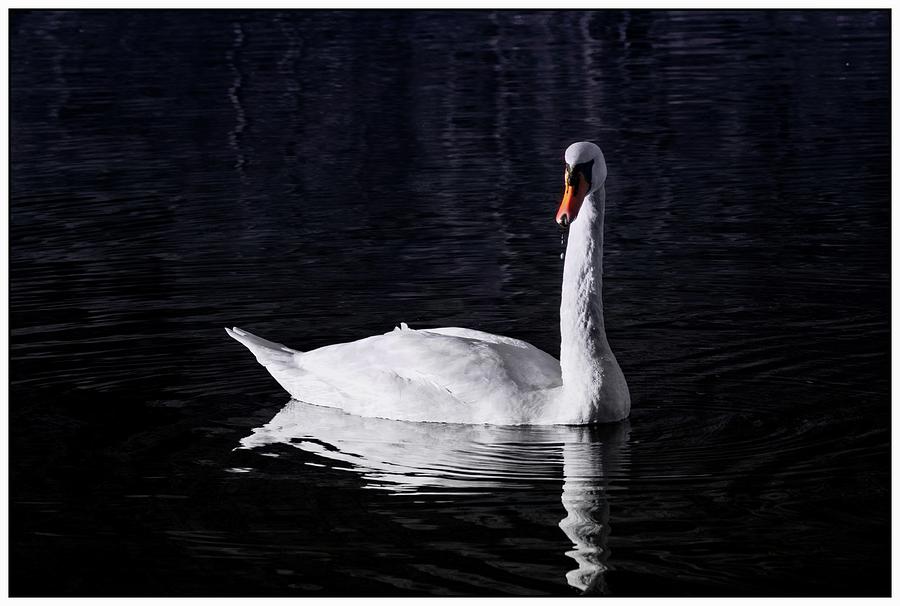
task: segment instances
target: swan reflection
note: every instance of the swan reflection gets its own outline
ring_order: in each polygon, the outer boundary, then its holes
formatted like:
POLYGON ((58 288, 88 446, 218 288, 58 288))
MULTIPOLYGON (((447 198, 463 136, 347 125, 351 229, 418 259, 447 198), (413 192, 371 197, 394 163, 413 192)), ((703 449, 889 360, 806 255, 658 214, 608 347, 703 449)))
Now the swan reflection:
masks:
POLYGON ((574 559, 579 567, 566 573, 567 581, 571 586, 590 593, 606 593, 603 574, 609 554, 607 546, 609 533, 609 504, 606 495, 606 481, 602 446, 588 441, 580 441, 563 444, 563 473, 564 481, 561 500, 568 515, 558 524, 575 548, 565 554, 574 559))
POLYGON ((606 593, 603 571, 607 570, 609 525, 608 480, 623 467, 629 428, 627 421, 610 426, 588 427, 557 426, 529 427, 416 423, 349 415, 339 410, 291 401, 266 424, 253 430, 252 434, 241 440, 241 448, 254 449, 273 444, 286 444, 338 464, 330 467, 355 471, 363 478, 365 487, 386 490, 399 494, 434 495, 494 493, 498 489, 526 489, 563 478, 561 501, 567 515, 558 523, 574 548, 565 552, 578 566, 565 575, 569 585, 588 593, 606 593))

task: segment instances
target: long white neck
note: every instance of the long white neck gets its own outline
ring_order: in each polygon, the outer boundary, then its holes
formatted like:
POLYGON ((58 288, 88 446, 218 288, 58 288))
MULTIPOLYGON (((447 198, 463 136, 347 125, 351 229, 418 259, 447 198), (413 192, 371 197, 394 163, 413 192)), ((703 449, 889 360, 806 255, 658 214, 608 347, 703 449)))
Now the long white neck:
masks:
POLYGON ((624 377, 610 349, 605 331, 602 297, 602 266, 605 196, 605 188, 601 188, 586 197, 576 219, 569 228, 569 238, 565 256, 560 315, 561 343, 560 361, 563 387, 560 405, 566 417, 577 423, 617 421, 627 416, 630 409, 630 398, 624 377))

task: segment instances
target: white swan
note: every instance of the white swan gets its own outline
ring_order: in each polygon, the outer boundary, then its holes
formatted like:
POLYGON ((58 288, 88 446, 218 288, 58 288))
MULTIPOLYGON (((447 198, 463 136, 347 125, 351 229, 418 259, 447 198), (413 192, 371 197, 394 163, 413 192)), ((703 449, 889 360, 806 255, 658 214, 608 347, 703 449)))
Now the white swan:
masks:
POLYGON ((601 297, 603 228, 607 169, 601 149, 591 142, 574 143, 565 151, 565 192, 555 219, 569 234, 564 267, 560 315, 561 361, 520 340, 462 328, 409 329, 405 324, 385 334, 302 353, 235 328, 225 331, 246 346, 295 400, 337 408, 353 414, 402 420, 476 424, 582 424, 619 421, 629 416, 630 395, 621 370, 606 340, 601 297))

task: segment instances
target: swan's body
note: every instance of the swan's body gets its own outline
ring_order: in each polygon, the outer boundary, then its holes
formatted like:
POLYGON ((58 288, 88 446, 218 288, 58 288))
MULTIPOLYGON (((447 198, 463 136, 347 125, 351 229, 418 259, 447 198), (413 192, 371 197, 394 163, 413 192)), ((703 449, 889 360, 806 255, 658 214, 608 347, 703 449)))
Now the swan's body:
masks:
POLYGON ((542 417, 547 396, 561 387, 560 365, 553 357, 524 342, 477 331, 458 328, 411 330, 404 325, 394 331, 353 342, 334 345, 303 353, 268 347, 247 333, 236 328, 228 333, 248 347, 292 396, 301 401, 340 408, 353 414, 417 421, 436 421, 452 423, 524 424, 553 422, 542 417))
POLYGON ((249 348, 272 375, 297 400, 342 409, 353 414, 416 421, 483 424, 581 424, 617 421, 629 416, 630 398, 623 374, 607 342, 602 311, 602 255, 606 165, 598 147, 589 143, 576 143, 567 149, 567 190, 557 220, 570 228, 564 271, 560 321, 562 346, 560 361, 523 341, 464 328, 409 329, 405 325, 385 334, 302 353, 265 340, 236 328, 226 332, 249 348))

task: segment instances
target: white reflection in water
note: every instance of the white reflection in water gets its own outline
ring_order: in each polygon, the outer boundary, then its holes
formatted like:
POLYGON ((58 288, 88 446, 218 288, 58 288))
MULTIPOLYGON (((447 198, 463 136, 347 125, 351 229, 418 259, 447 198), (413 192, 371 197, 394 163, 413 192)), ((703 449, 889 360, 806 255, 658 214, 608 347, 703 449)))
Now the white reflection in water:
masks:
POLYGON ((606 493, 603 456, 594 443, 586 442, 564 443, 563 450, 564 465, 563 474, 562 503, 568 515, 558 524, 575 548, 565 553, 577 562, 579 568, 569 571, 566 575, 567 583, 583 591, 606 593, 603 575, 609 553, 607 547, 609 531, 609 505, 606 493))
POLYGON ((287 444, 339 464, 331 467, 360 473, 367 488, 382 489, 400 494, 413 493, 417 495, 489 494, 499 489, 526 489, 540 483, 562 480, 561 502, 567 514, 558 524, 574 547, 565 553, 579 565, 565 576, 572 587, 591 593, 605 593, 603 573, 607 568, 609 524, 609 505, 606 492, 608 479, 619 471, 627 454, 628 422, 596 427, 538 426, 526 427, 416 423, 348 415, 339 410, 291 401, 266 424, 241 441, 241 447, 251 449, 273 444, 287 444))

